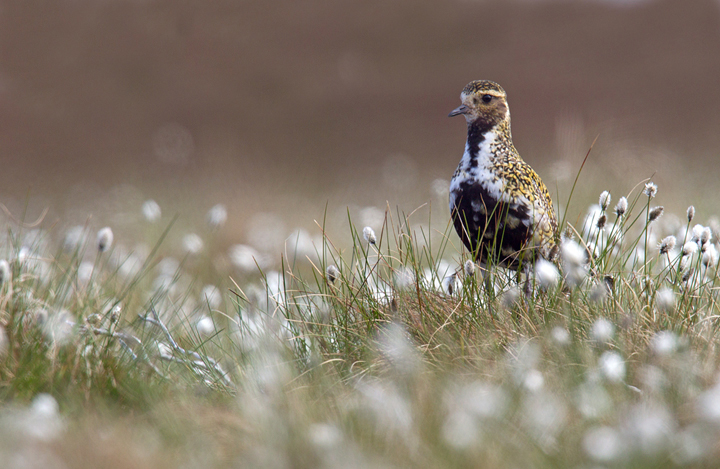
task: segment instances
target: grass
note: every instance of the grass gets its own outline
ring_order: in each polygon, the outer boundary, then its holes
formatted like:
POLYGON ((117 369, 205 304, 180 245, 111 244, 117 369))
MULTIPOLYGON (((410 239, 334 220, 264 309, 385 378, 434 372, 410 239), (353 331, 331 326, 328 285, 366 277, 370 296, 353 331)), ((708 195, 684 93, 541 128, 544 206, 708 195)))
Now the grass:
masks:
MULTIPOLYGON (((696 226, 695 221, 666 214, 655 219, 654 193, 643 181, 626 195, 627 209, 594 206, 579 226, 564 225, 560 266, 537 267, 530 295, 524 295, 514 273, 492 265, 483 271, 454 247, 459 241, 446 221, 415 224, 415 215, 385 210, 385 222, 374 231, 355 226, 348 214, 348 239, 329 239, 321 222, 322 240, 309 257, 291 238, 277 272, 263 267, 247 272, 248 258, 230 280, 214 274, 197 238, 178 261, 163 247, 174 226, 144 231, 157 234, 145 256, 115 244, 100 250, 88 227, 76 227, 63 237, 52 229, 29 228, 20 221, 8 223, 0 296, 3 336, 0 363, 0 429, 6 437, 0 445, 3 466, 27 464, 75 467, 679 467, 714 467, 720 433, 720 386, 716 383, 718 327, 717 228, 696 226), (202 287, 208 280, 220 287, 202 287)), ((225 222, 215 213, 212 229, 225 222)))

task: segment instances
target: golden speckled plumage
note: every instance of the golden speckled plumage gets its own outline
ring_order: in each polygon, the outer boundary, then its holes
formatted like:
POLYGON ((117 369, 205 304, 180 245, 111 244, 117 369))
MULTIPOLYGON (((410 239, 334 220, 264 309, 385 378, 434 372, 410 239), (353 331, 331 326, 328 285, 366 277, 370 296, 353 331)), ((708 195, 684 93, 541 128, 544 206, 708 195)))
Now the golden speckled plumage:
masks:
POLYGON ((516 268, 522 263, 531 266, 538 254, 547 260, 554 260, 557 254, 557 220, 549 192, 537 173, 522 159, 513 145, 510 126, 510 115, 505 92, 498 84, 490 81, 473 81, 464 88, 461 95, 462 105, 450 113, 450 117, 463 114, 467 120, 468 136, 464 155, 452 179, 450 189, 450 206, 456 230, 465 244, 479 262, 489 262, 516 268))

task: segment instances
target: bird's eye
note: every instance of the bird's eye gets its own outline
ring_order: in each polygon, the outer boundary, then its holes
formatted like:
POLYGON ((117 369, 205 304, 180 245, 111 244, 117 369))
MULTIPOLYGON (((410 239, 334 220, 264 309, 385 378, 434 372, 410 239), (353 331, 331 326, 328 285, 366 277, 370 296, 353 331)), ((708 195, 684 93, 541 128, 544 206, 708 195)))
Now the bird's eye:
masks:
POLYGON ((493 96, 488 94, 486 94, 482 96, 482 101, 487 104, 491 102, 493 98, 493 96))

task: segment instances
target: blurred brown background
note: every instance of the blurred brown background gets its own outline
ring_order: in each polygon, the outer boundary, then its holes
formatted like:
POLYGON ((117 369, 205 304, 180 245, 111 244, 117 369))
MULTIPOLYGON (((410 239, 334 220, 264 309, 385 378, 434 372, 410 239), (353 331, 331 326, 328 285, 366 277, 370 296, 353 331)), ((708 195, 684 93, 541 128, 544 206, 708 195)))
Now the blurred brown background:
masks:
POLYGON ((310 227, 327 202, 332 215, 348 205, 402 205, 407 211, 433 199, 432 180, 449 179, 461 155, 465 136, 464 121, 446 118, 468 80, 495 79, 508 91, 516 146, 563 202, 582 159, 594 138, 600 136, 581 181, 593 198, 602 188, 625 194, 639 181, 654 174, 666 206, 695 204, 709 212, 717 199, 718 154, 720 149, 720 2, 708 0, 680 1, 490 1, 370 0, 305 1, 213 0, 20 0, 0 2, 0 196, 6 205, 17 210, 29 194, 34 217, 44 205, 65 217, 99 216, 117 206, 136 206, 149 196, 174 209, 202 212, 215 203, 226 203, 238 231, 252 212, 277 212, 310 227))

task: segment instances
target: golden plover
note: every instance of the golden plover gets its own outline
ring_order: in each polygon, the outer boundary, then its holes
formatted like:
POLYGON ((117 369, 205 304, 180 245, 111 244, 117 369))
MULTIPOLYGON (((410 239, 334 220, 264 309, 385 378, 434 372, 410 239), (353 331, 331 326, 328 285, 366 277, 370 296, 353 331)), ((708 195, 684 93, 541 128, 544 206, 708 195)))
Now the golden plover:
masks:
POLYGON ((468 131, 465 151, 450 183, 449 202, 455 229, 478 263, 529 269, 539 255, 548 260, 554 260, 558 250, 556 241, 557 221, 549 192, 537 173, 520 157, 512 142, 509 110, 505 92, 497 83, 482 80, 469 83, 461 93, 462 105, 451 112, 449 116, 465 115, 468 131))

